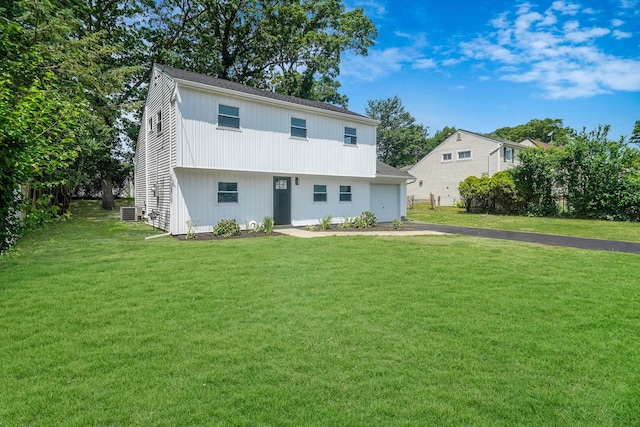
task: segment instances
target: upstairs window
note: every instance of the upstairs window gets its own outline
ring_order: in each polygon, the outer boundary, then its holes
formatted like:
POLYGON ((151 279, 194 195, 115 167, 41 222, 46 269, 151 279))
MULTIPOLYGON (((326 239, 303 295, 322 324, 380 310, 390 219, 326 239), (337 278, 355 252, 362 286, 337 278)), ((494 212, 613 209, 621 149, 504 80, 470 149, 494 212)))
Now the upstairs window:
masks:
POLYGON ((339 198, 340 202, 348 202, 352 201, 352 199, 351 186, 340 186, 340 193, 339 198))
POLYGON ((471 150, 466 150, 468 151, 462 151, 458 152, 458 160, 469 159, 471 159, 471 150))
POLYGON ((344 142, 345 144, 356 145, 357 143, 357 131, 355 128, 345 127, 344 132, 344 142))
POLYGON ((307 131, 306 120, 292 117, 291 120, 291 136, 299 138, 307 138, 307 131))
POLYGON ((219 105, 218 122, 218 126, 239 129, 240 125, 239 108, 221 104, 219 105))
POLYGON ((156 130, 158 134, 162 132, 162 116, 161 111, 158 111, 156 117, 156 130))
POLYGON ((218 203, 238 203, 238 186, 237 182, 218 182, 218 203))
POLYGON ((326 202, 327 200, 327 186, 325 185, 314 185, 313 201, 316 202, 326 202))
POLYGON ((505 161, 512 162, 514 161, 514 149, 509 147, 504 147, 504 155, 505 161))
POLYGON ((148 120, 147 133, 152 133, 153 131, 153 119, 151 116, 148 120))
POLYGON ((443 162, 447 162, 452 160, 452 153, 443 153, 442 156, 442 160, 443 162))

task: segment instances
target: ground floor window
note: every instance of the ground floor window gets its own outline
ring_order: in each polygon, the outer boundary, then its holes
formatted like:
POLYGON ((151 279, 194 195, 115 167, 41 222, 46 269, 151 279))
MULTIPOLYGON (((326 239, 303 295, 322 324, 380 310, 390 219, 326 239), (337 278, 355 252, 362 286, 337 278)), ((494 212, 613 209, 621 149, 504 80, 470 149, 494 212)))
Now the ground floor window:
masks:
POLYGON ((234 182, 218 182, 218 203, 238 203, 238 184, 234 182))
POLYGON ((352 199, 351 186, 342 186, 341 184, 340 189, 340 193, 339 197, 341 202, 348 202, 352 201, 352 199))
POLYGON ((314 185, 314 189, 313 198, 314 202, 326 202, 327 200, 327 186, 325 185, 314 185))

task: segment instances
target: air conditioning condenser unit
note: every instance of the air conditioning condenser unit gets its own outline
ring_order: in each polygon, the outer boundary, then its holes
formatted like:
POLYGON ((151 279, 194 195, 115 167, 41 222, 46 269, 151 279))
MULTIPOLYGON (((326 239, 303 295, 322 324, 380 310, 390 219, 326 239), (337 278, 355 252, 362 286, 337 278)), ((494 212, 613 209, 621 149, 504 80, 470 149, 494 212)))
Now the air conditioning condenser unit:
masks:
POLYGON ((141 220, 142 214, 142 210, 140 207, 130 206, 125 207, 120 207, 120 217, 121 221, 126 222, 133 222, 141 220))

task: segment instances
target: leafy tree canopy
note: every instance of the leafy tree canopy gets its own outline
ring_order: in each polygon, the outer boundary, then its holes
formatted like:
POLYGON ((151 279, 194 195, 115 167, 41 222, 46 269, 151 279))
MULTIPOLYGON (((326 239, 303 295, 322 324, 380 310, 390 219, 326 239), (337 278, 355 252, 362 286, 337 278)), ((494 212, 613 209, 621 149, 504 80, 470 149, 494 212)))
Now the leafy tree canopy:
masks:
POLYGON ((377 36, 377 29, 359 8, 348 11, 340 0, 162 0, 154 8, 150 26, 145 29, 156 61, 289 95, 346 106, 348 98, 338 93, 340 64, 343 53, 349 51, 365 56, 377 36))
POLYGON ((412 164, 421 158, 426 152, 428 130, 422 124, 417 124, 415 119, 410 113, 406 111, 399 97, 395 96, 391 98, 376 100, 369 100, 366 109, 366 114, 370 117, 380 121, 377 131, 377 155, 380 160, 394 167, 400 167, 412 164))
POLYGON ((525 124, 512 127, 505 127, 497 129, 488 136, 518 143, 528 138, 556 145, 564 145, 568 137, 576 133, 572 128, 563 126, 563 119, 553 119, 547 118, 545 119, 534 119, 525 124))

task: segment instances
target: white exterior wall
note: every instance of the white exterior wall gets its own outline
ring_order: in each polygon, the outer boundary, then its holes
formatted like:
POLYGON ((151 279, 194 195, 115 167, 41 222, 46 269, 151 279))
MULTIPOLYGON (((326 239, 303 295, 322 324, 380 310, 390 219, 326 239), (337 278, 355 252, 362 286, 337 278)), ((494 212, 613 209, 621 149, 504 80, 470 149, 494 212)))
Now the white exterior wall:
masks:
POLYGON ((177 107, 177 129, 176 166, 287 174, 306 174, 363 177, 375 177, 376 126, 349 116, 307 110, 264 103, 187 87, 179 86, 175 99, 177 107), (239 108, 240 130, 218 127, 218 106, 221 104, 239 108), (290 137, 291 117, 306 119, 308 139, 290 137), (345 127, 357 128, 357 145, 343 144, 345 127))
MULTIPOLYGON (((277 174, 197 169, 175 168, 172 189, 173 195, 171 221, 171 234, 187 234, 187 221, 191 220, 197 224, 196 232, 211 232, 213 226, 221 220, 235 218, 242 228, 250 221, 262 222, 265 217, 273 215, 273 178, 277 174), (238 182, 238 203, 217 203, 218 182, 238 182)), ((344 216, 354 217, 369 209, 369 180, 323 176, 291 175, 291 213, 292 225, 299 226, 318 223, 320 218, 332 214, 335 223, 341 222, 344 216), (327 185, 327 202, 313 202, 313 185, 327 185), (351 185, 352 202, 339 202, 339 189, 340 185, 351 185), (300 184, 295 184, 295 176, 297 176, 300 184)))
MULTIPOLYGON (((458 190, 460 182, 470 176, 480 177, 484 175, 491 176, 497 172, 511 168, 518 164, 516 149, 514 162, 505 162, 502 146, 500 142, 465 131, 458 131, 448 138, 408 171, 417 180, 407 185, 407 194, 415 197, 416 200, 429 200, 431 192, 436 198, 440 197, 441 206, 451 206, 461 199, 458 190), (458 152, 471 150, 471 159, 457 159, 458 152), (451 161, 442 161, 444 153, 451 153, 451 161)), ((509 143, 509 147, 517 147, 517 144, 509 143)))
POLYGON ((155 211, 159 216, 153 221, 147 221, 158 228, 169 232, 170 216, 171 174, 170 168, 172 161, 171 157, 172 147, 174 143, 171 139, 172 133, 170 124, 172 115, 170 99, 173 82, 164 75, 154 70, 145 106, 144 117, 141 124, 136 153, 136 161, 135 180, 136 184, 135 205, 143 208, 146 216, 155 211), (162 126, 161 133, 157 131, 157 112, 161 111, 162 126), (152 128, 149 128, 149 118, 152 118, 152 128))

